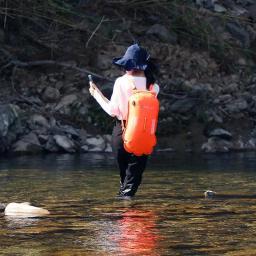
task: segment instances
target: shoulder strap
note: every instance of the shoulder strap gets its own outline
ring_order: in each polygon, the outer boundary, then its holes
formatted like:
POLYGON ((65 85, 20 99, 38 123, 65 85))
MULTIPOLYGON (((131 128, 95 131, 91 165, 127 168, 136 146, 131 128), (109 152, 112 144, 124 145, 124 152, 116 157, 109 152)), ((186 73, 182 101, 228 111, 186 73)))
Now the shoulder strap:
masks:
POLYGON ((130 81, 132 84, 132 90, 136 90, 137 89, 134 81, 130 80, 130 81))
POLYGON ((149 87, 149 91, 155 94, 155 96, 156 98, 159 92, 159 87, 155 82, 153 85, 152 83, 149 87))
POLYGON ((124 120, 122 118, 121 121, 121 126, 123 133, 125 129, 125 127, 124 120))

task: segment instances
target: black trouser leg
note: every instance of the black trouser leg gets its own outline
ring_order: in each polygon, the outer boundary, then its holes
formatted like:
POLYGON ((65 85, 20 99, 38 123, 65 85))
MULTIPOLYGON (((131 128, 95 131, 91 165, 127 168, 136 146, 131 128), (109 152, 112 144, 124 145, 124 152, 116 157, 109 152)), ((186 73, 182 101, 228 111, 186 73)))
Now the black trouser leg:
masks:
POLYGON ((136 156, 130 153, 126 152, 123 146, 122 133, 121 124, 117 122, 113 130, 112 137, 112 146, 114 155, 117 161, 118 166, 120 171, 120 181, 121 185, 120 194, 126 196, 133 196, 136 192, 138 188, 141 183, 143 173, 145 169, 148 156, 136 156))
POLYGON ((123 195, 128 196, 134 196, 138 188, 141 183, 142 179, 142 175, 146 167, 147 157, 148 156, 140 156, 130 155, 128 166, 126 170, 126 176, 123 185, 123 195))
POLYGON ((120 181, 121 185, 123 185, 125 178, 126 174, 126 170, 128 166, 128 159, 127 154, 128 154, 125 150, 123 146, 122 133, 121 125, 117 123, 114 127, 113 129, 112 136, 112 147, 113 153, 117 163, 120 173, 120 181))

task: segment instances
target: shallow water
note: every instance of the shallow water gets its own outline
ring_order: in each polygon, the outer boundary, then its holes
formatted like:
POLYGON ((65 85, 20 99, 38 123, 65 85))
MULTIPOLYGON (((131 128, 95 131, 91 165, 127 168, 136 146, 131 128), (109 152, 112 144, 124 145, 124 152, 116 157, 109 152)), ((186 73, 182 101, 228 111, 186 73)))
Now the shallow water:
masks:
POLYGON ((167 154, 155 155, 150 159, 148 167, 145 173, 143 182, 134 200, 119 200, 115 198, 119 182, 118 173, 111 155, 103 154, 27 156, 0 159, 0 203, 29 201, 35 205, 47 208, 51 212, 50 216, 37 218, 17 218, 0 215, 0 255, 57 255, 61 256, 70 255, 171 255, 208 255, 256 255, 256 155, 252 153, 240 154, 208 155, 199 156, 191 154, 185 155, 167 154), (213 199, 205 199, 203 192, 208 189, 216 190, 217 196, 213 199))

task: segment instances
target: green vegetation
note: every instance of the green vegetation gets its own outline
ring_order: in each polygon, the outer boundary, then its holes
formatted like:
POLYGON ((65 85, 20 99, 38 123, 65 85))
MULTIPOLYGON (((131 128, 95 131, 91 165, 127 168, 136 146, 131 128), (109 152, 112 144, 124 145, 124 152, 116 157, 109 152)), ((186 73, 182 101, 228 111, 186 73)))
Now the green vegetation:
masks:
MULTIPOLYGON (((248 18, 232 15, 228 12, 224 13, 217 13, 207 9, 197 7, 194 0, 111 0, 107 1, 99 0, 90 1, 60 0, 4 0, 0 10, 0 21, 2 25, 0 29, 0 34, 4 39, 0 44, 0 50, 5 56, 0 58, 0 70, 9 81, 13 80, 15 71, 9 60, 17 60, 24 63, 43 60, 52 60, 67 64, 59 67, 43 65, 38 68, 59 72, 58 68, 70 69, 73 64, 77 67, 76 72, 80 68, 85 68, 108 79, 109 73, 99 67, 96 56, 102 50, 104 55, 108 55, 105 61, 110 60, 113 54, 118 52, 133 41, 141 42, 151 49, 156 50, 153 57, 159 57, 163 67, 160 79, 160 83, 165 85, 161 89, 164 105, 168 106, 174 103, 166 96, 180 92, 186 97, 193 97, 186 90, 182 91, 180 83, 176 89, 170 81, 176 78, 184 80, 197 80, 191 84, 191 89, 196 82, 214 81, 213 78, 219 75, 241 74, 245 77, 250 75, 255 57, 255 43, 244 45, 242 40, 232 35, 227 29, 228 24, 239 24, 245 31, 251 24, 248 18), (152 36, 147 33, 155 25, 161 25, 169 34, 175 38, 174 42, 152 36)), ((186 127, 193 118, 203 124, 208 123, 209 115, 208 111, 211 107, 207 97, 194 112, 181 114, 173 113, 166 108, 161 115, 162 122, 161 133, 165 135, 179 131, 180 127, 186 127)), ((109 132, 111 125, 108 118, 102 110, 89 102, 92 106, 89 112, 89 121, 79 116, 80 105, 75 108, 73 117, 78 122, 87 122, 91 125, 109 132)), ((73 86, 72 81, 70 86, 79 92, 80 88, 73 86)), ((65 89, 59 94, 72 93, 65 89)), ((50 85, 46 81, 44 86, 50 85)), ((216 86, 212 85, 213 92, 216 86)), ((222 85, 220 81, 220 94, 222 85)), ((17 68, 23 69, 24 65, 17 68)))
MULTIPOLYGON (((217 31, 215 26, 217 22, 222 24, 224 29, 226 23, 233 20, 239 20, 240 24, 246 24, 250 22, 244 18, 239 18, 226 14, 217 14, 207 11, 203 11, 195 7, 194 1, 174 0, 136 0, 130 1, 126 0, 96 1, 89 1, 85 2, 81 1, 49 0, 45 1, 41 0, 19 0, 7 1, 0 9, 0 13, 2 21, 6 30, 13 28, 12 24, 14 23, 22 29, 22 24, 26 23, 30 23, 30 28, 26 28, 41 36, 40 30, 49 31, 54 26, 53 32, 59 35, 66 33, 67 29, 75 31, 83 31, 88 40, 100 22, 100 27, 97 33, 93 34, 99 44, 109 42, 122 43, 122 37, 116 37, 116 31, 127 33, 127 29, 136 39, 144 35, 137 35, 134 29, 139 22, 146 26, 150 26, 147 20, 143 21, 142 17, 148 17, 152 15, 158 16, 158 21, 164 25, 171 31, 178 35, 178 43, 190 47, 197 49, 204 49, 222 65, 234 70, 234 65, 233 60, 237 52, 243 55, 247 58, 255 58, 255 50, 243 47, 238 43, 223 37, 221 31, 217 31), (32 25, 37 29, 33 29, 32 25)), ((61 37, 55 38, 54 44, 58 46, 61 44, 61 37)))

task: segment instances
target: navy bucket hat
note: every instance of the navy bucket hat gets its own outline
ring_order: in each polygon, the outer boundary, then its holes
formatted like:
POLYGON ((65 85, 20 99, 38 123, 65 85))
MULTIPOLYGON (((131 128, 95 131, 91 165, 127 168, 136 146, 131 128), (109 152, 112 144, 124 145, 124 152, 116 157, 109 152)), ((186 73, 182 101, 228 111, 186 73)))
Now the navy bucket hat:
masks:
POLYGON ((113 64, 118 65, 116 66, 122 67, 126 70, 129 71, 134 69, 139 70, 143 70, 143 71, 147 68, 148 64, 148 59, 149 61, 150 56, 144 48, 141 48, 138 44, 134 44, 130 46, 129 46, 125 53, 123 57, 115 58, 113 60, 113 64))

